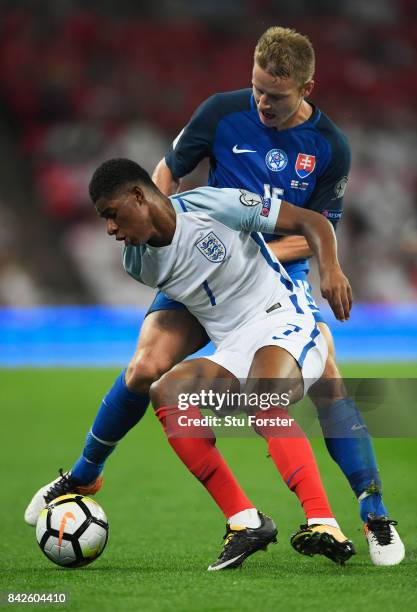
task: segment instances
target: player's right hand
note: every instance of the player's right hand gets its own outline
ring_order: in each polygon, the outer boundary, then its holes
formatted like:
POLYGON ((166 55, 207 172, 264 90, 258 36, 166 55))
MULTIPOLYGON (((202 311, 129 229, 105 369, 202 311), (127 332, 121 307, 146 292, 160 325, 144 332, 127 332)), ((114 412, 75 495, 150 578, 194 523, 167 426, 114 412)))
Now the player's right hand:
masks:
POLYGON ((322 296, 328 301, 336 318, 340 321, 345 321, 349 319, 353 299, 352 295, 352 291, 348 280, 341 270, 340 266, 337 265, 328 269, 321 273, 321 283, 320 287, 322 296))

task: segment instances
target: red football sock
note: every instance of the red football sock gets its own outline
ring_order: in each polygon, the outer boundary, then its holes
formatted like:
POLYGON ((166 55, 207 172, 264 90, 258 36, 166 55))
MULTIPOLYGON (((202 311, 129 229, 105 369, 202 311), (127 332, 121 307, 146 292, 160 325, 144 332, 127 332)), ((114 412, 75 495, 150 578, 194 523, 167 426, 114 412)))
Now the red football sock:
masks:
MULTIPOLYGON (((280 426, 269 424, 256 425, 255 430, 267 440, 269 452, 283 479, 290 489, 295 492, 303 507, 306 518, 331 518, 333 515, 321 479, 318 468, 311 446, 304 433, 294 420, 287 426, 280 426)), ((279 408, 272 408, 265 411, 261 411, 256 414, 256 419, 287 419, 291 418, 286 410, 279 408)))
POLYGON ((201 412, 195 407, 190 407, 186 410, 180 410, 176 407, 160 407, 155 412, 167 435, 169 443, 178 456, 191 472, 204 486, 227 518, 245 509, 254 508, 254 504, 247 498, 215 445, 216 438, 211 427, 191 424, 186 426, 180 425, 178 420, 180 416, 189 419, 202 419, 201 412))

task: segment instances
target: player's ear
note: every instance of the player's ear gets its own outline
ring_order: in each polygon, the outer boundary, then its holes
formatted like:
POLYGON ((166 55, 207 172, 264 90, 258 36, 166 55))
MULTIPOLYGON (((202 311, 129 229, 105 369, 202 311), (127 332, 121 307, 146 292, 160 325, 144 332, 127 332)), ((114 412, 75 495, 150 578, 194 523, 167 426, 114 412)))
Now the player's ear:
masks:
POLYGON ((138 185, 135 185, 132 190, 133 193, 135 197, 137 203, 140 205, 144 202, 145 198, 145 194, 144 193, 143 188, 138 185))
POLYGON ((314 88, 315 83, 314 80, 311 80, 304 84, 304 85, 302 89, 302 95, 304 98, 308 98, 311 94, 314 88))

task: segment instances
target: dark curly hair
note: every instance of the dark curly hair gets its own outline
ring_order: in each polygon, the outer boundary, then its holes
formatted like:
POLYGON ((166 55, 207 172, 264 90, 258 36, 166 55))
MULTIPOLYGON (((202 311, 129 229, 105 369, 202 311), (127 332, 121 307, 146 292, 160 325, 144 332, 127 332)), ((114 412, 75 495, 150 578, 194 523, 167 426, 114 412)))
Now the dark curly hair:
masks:
POLYGON ((130 183, 137 182, 154 189, 157 189, 149 175, 139 164, 131 160, 123 158, 113 158, 102 163, 95 171, 89 184, 89 194, 92 201, 96 203, 98 199, 104 196, 109 197, 130 183))

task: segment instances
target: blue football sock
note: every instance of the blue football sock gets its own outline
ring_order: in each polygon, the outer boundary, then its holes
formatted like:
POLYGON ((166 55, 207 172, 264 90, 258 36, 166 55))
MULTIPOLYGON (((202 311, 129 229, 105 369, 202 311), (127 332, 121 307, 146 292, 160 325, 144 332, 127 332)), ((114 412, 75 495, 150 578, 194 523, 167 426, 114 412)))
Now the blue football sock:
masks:
POLYGON ((125 436, 127 432, 139 422, 143 416, 149 403, 149 395, 131 391, 126 385, 123 371, 118 377, 112 387, 103 400, 85 444, 82 455, 71 469, 71 474, 83 484, 88 484, 97 478, 103 469, 106 459, 113 451, 118 442, 125 436))
POLYGON ((388 511, 383 502, 381 494, 379 493, 368 494, 367 492, 364 492, 362 499, 359 499, 360 503, 360 515, 363 522, 367 522, 369 514, 374 514, 377 516, 388 516, 388 511))
POLYGON ((318 410, 321 427, 325 438, 325 442, 330 455, 339 466, 348 480, 356 496, 360 502, 360 512, 362 520, 366 522, 368 513, 373 512, 387 516, 388 512, 382 501, 381 492, 381 483, 374 450, 370 436, 361 414, 352 398, 340 399, 328 408, 318 410))

